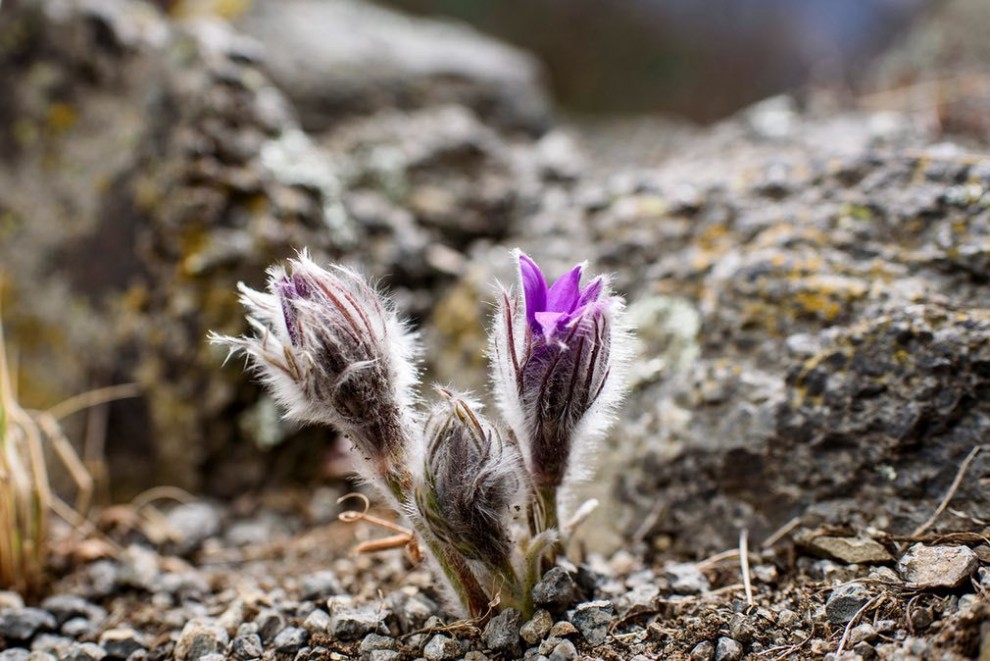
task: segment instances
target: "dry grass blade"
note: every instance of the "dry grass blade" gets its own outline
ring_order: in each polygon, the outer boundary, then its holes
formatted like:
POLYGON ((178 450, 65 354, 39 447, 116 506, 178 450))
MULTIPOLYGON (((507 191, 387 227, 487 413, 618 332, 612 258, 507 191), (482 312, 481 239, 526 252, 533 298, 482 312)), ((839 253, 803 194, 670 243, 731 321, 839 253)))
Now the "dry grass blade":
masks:
POLYGON ((981 451, 985 450, 989 446, 979 445, 972 448, 960 465, 958 470, 954 479, 939 505, 929 519, 913 531, 912 536, 919 536, 929 529, 943 512, 951 501, 959 487, 971 463, 981 451))
POLYGON ((23 593, 33 593, 41 587, 46 546, 47 518, 51 497, 42 449, 42 433, 31 416, 21 408, 17 402, 6 353, 2 327, 0 327, 0 587, 9 587, 23 593))

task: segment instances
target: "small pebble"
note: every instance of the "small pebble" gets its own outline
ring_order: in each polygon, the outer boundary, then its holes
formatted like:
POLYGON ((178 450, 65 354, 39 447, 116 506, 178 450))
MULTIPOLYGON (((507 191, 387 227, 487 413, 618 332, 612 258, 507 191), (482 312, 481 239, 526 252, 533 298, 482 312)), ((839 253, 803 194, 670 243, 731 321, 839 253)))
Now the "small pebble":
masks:
POLYGON ((403 658, 400 652, 393 650, 373 650, 369 652, 365 658, 369 661, 399 661, 403 658))
POLYGON ((699 594, 706 591, 711 587, 707 578, 698 568, 697 564, 688 562, 669 562, 664 565, 663 572, 670 583, 671 590, 677 594, 688 595, 699 594))
POLYGON ((851 583, 835 588, 829 596, 825 606, 826 615, 829 621, 834 624, 847 624, 855 615, 871 598, 871 594, 863 585, 856 583, 851 583))
POLYGON ((905 581, 918 588, 953 588, 963 583, 974 573, 978 565, 978 558, 972 550, 965 546, 929 546, 919 543, 912 546, 898 561, 898 570, 905 581))
POLYGON ((742 658, 743 652, 743 648, 741 644, 732 638, 724 637, 720 637, 717 641, 715 652, 714 661, 737 661, 742 658))
POLYGON ((577 651, 575 646, 570 640, 563 640, 556 645, 549 657, 549 661, 572 661, 577 658, 577 651))
POLYGON ((331 621, 330 615, 325 611, 321 609, 315 609, 305 618, 302 627, 311 634, 326 633, 329 629, 331 621))
POLYGON ((342 589, 339 580, 334 572, 328 570, 324 570, 303 576, 300 580, 300 593, 303 600, 320 601, 342 593, 342 589))
POLYGON ((136 652, 145 650, 146 649, 142 636, 132 629, 124 627, 106 630, 100 637, 99 643, 109 656, 126 659, 136 652))
POLYGON ((259 658, 263 655, 263 648, 260 636, 256 633, 237 635, 232 642, 231 651, 234 657, 243 661, 259 658))
POLYGON ((603 644, 607 638, 609 626, 614 618, 614 608, 610 601, 595 601, 580 604, 571 618, 572 622, 590 645, 595 646, 603 644))
POLYGON ((446 661, 457 658, 460 654, 460 647, 457 641, 448 636, 441 634, 437 634, 432 637, 423 650, 423 656, 428 661, 446 661))
POLYGON ((790 628, 796 625, 800 622, 800 616, 796 612, 789 609, 782 609, 778 615, 777 622, 778 626, 782 628, 790 628))
POLYGON ((494 652, 510 657, 517 656, 519 652, 520 628, 521 615, 519 611, 513 608, 508 608, 495 615, 486 625, 483 634, 483 639, 486 647, 494 652))
POLYGON ((578 598, 578 587, 572 575, 561 567, 552 567, 532 589, 533 603, 554 612, 559 612, 574 604, 578 598))
POLYGON ((535 645, 547 635, 553 625, 553 621, 549 612, 544 609, 540 609, 535 612, 530 620, 523 624, 520 630, 520 634, 525 641, 531 645, 535 645))
POLYGON ((263 642, 269 643, 286 627, 286 620, 282 614, 272 609, 264 609, 259 612, 254 621, 258 628, 257 631, 263 642))
POLYGON ((849 639, 850 644, 856 645, 854 644, 864 641, 871 642, 877 638, 877 632, 873 625, 869 623, 863 623, 856 626, 850 630, 849 639))
POLYGON ((18 593, 10 591, 0 591, 0 611, 11 609, 19 609, 24 608, 25 605, 22 597, 18 593))
POLYGON ((303 629, 296 627, 287 627, 280 632, 275 638, 272 645, 276 653, 281 654, 293 655, 309 641, 309 632, 303 629))
POLYGON ((556 623, 550 628, 549 635, 550 637, 559 638, 564 638, 575 635, 579 633, 578 629, 571 623, 565 620, 556 623))
POLYGON ((690 658, 694 661, 712 661, 715 653, 715 646, 709 641, 702 641, 693 648, 690 653, 690 658))
POLYGON ((331 619, 328 630, 328 634, 337 640, 346 641, 355 641, 361 639, 370 633, 388 633, 383 621, 385 614, 379 608, 367 606, 359 607, 342 606, 334 603, 330 615, 331 619))
POLYGON ((107 656, 107 652, 97 644, 88 642, 77 643, 68 649, 61 661, 100 661, 107 656))
POLYGON ((27 641, 34 637, 40 631, 54 631, 57 627, 57 623, 53 615, 42 609, 26 607, 17 609, 8 610, 0 614, 0 637, 10 640, 19 641, 27 641))
POLYGON ((177 659, 197 660, 208 654, 224 653, 229 642, 229 636, 226 630, 214 621, 192 619, 184 626, 175 645, 174 653, 177 659))
POLYGON ((398 646, 396 640, 391 637, 375 633, 369 633, 362 641, 359 647, 359 651, 362 655, 377 650, 396 650, 398 646))

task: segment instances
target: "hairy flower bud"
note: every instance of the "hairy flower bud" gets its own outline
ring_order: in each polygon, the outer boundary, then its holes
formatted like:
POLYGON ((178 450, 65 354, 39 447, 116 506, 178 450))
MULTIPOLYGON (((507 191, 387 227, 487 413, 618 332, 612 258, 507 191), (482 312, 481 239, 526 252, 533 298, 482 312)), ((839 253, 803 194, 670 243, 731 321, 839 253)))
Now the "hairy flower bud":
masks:
POLYGON ((583 459, 579 455, 593 439, 604 431, 610 421, 610 413, 622 395, 622 375, 615 372, 624 368, 628 333, 621 324, 623 299, 609 294, 606 281, 600 276, 581 288, 582 265, 575 267, 549 287, 539 267, 527 255, 518 252, 520 286, 516 292, 503 292, 491 338, 493 377, 500 408, 524 447, 527 465, 537 488, 556 489, 583 459))
POLYGON ((455 548, 467 559, 477 561, 496 572, 511 573, 512 542, 508 529, 512 506, 516 502, 521 484, 521 462, 515 447, 505 442, 497 428, 475 412, 478 405, 441 388, 442 401, 435 405, 425 426, 426 452, 421 479, 416 491, 416 503, 419 514, 436 537, 455 548))
POLYGON ((372 470, 372 475, 385 476, 403 469, 409 447, 408 436, 416 375, 412 360, 414 349, 412 338, 380 295, 361 276, 343 267, 320 268, 303 252, 289 263, 289 268, 274 267, 269 270, 268 294, 240 285, 242 304, 248 309, 248 320, 255 332, 253 336, 235 337, 213 335, 210 340, 247 355, 253 368, 291 418, 333 425, 348 434, 372 470))

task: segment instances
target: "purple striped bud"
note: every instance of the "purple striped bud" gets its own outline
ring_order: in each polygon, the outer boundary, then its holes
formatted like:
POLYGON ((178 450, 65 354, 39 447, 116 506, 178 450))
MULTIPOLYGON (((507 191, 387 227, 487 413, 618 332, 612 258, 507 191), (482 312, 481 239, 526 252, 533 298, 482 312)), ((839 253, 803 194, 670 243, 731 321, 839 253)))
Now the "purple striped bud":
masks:
POLYGON ((325 271, 302 252, 297 259, 289 260, 288 269, 276 266, 269 270, 268 294, 240 285, 242 304, 248 309, 248 320, 255 332, 252 336, 236 337, 211 335, 212 342, 228 346, 232 353, 246 353, 252 366, 290 418, 333 425, 349 435, 372 470, 372 475, 383 476, 402 470, 408 453, 408 431, 416 424, 411 419, 416 371, 413 364, 414 341, 386 302, 359 274, 337 265, 325 271))
POLYGON ((443 389, 438 389, 444 400, 434 406, 425 427, 426 449, 422 475, 416 490, 416 506, 419 514, 435 537, 455 548, 467 559, 477 561, 497 573, 511 573, 512 539, 508 530, 513 506, 516 502, 523 482, 521 472, 522 464, 515 447, 505 442, 499 430, 475 412, 479 405, 443 389))
POLYGON ((586 457, 582 456, 592 441, 604 432, 610 421, 610 415, 622 394, 623 381, 621 373, 627 358, 628 333, 622 325, 623 299, 610 295, 606 280, 600 275, 581 288, 583 267, 579 264, 549 287, 541 269, 526 255, 518 251, 520 284, 516 292, 504 291, 490 339, 494 383, 501 410, 523 446, 527 466, 537 488, 558 488, 567 476, 583 469, 586 457))

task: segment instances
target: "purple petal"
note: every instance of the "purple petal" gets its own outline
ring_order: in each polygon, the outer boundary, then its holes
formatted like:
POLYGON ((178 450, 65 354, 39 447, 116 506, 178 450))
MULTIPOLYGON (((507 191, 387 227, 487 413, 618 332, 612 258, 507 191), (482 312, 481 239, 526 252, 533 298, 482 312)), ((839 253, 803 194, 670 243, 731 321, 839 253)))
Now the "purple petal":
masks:
POLYGON ((563 312, 547 311, 535 312, 535 321, 542 332, 545 338, 550 338, 556 330, 570 319, 570 314, 563 312))
POLYGON ((285 325, 288 333, 291 344, 295 347, 299 345, 300 336, 297 321, 297 314, 293 304, 293 300, 299 297, 299 292, 295 282, 291 279, 287 277, 276 284, 276 290, 281 308, 285 325))
POLYGON ((593 301, 598 300, 603 288, 603 279, 599 276, 590 283, 581 291, 580 296, 577 302, 576 308, 580 308, 593 301))
POLYGON ((526 316, 531 326, 536 324, 535 313, 547 310, 547 288, 546 281, 538 265, 524 253, 520 252, 519 257, 520 270, 525 299, 526 316))
POLYGON ((579 265, 557 280, 549 290, 547 301, 547 309, 552 311, 571 312, 575 309, 580 292, 580 281, 583 268, 579 265))

